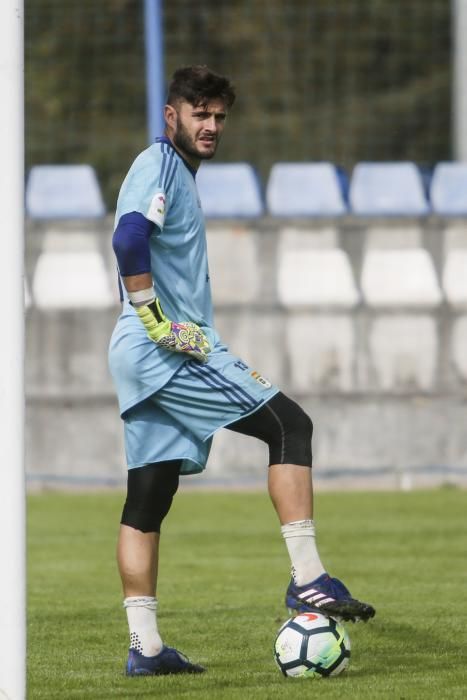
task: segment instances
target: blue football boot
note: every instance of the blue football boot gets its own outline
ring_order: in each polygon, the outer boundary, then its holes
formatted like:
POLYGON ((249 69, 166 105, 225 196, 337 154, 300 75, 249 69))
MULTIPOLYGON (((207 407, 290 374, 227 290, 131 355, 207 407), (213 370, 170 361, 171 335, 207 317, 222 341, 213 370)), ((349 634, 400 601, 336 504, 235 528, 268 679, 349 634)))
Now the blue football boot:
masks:
POLYGON ((375 615, 375 610, 371 605, 352 598, 350 592, 339 579, 330 577, 326 572, 312 582, 303 586, 297 586, 292 579, 286 593, 286 605, 291 616, 306 612, 318 612, 341 621, 366 621, 375 615))
POLYGON ((204 667, 190 662, 186 656, 174 648, 163 646, 162 650, 156 656, 148 657, 144 656, 134 649, 130 649, 126 669, 126 676, 144 676, 161 675, 185 673, 195 674, 205 672, 204 667))

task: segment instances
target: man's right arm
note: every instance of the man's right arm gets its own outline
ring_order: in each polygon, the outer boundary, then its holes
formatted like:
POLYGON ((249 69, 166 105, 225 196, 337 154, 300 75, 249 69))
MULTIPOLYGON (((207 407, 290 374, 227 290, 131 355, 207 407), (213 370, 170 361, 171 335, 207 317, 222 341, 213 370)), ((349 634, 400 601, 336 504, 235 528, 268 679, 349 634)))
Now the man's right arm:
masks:
MULTIPOLYGON (((114 233, 112 242, 122 280, 128 293, 149 289, 153 289, 151 270, 149 239, 155 227, 154 223, 138 212, 132 212, 123 215, 120 219, 114 233)), ((152 297, 149 301, 154 300, 154 293, 152 290, 152 297)))
POLYGON ((160 346, 175 352, 183 352, 202 362, 206 362, 210 347, 206 337, 199 327, 192 323, 178 323, 170 321, 164 314, 159 301, 155 295, 152 275, 149 240, 156 225, 138 212, 131 212, 121 217, 115 230, 112 243, 117 260, 121 277, 131 303, 143 324, 150 339, 160 346))

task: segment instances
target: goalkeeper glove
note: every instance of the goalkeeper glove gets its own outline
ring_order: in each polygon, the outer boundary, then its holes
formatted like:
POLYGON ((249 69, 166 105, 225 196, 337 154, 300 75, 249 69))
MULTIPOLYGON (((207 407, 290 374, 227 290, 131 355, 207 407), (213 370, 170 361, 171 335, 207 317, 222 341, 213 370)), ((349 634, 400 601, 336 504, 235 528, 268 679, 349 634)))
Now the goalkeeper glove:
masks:
POLYGON ((152 302, 134 307, 137 314, 145 327, 148 337, 159 346, 171 351, 185 353, 203 363, 207 362, 207 355, 211 350, 209 343, 204 333, 199 326, 191 322, 180 323, 171 321, 164 315, 159 301, 156 297, 152 302))

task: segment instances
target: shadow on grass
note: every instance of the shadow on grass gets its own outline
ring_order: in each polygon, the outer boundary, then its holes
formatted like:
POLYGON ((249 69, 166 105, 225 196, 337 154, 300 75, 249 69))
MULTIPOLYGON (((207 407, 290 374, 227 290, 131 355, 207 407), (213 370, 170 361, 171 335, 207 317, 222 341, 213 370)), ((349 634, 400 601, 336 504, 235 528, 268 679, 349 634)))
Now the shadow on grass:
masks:
MULTIPOLYGON (((428 626, 424 627, 412 625, 407 623, 382 619, 371 623, 362 630, 363 634, 353 646, 353 658, 371 658, 371 662, 363 668, 356 664, 351 667, 350 674, 353 678, 363 676, 367 678, 387 676, 389 671, 392 667, 392 672, 407 671, 411 672, 421 670, 419 658, 423 657, 423 673, 439 671, 441 658, 445 657, 455 664, 462 661, 461 656, 462 651, 459 645, 452 641, 452 637, 447 638, 428 626)), ((452 631, 446 625, 442 629, 449 629, 450 635, 452 631)), ((353 638, 352 630, 349 631, 351 638, 353 638)))

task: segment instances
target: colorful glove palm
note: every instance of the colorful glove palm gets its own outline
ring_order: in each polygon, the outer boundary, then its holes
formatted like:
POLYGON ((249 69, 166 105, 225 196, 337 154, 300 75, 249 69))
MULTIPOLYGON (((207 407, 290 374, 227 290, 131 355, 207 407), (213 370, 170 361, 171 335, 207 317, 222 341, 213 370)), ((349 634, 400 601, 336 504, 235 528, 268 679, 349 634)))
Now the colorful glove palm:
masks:
POLYGON ((208 341, 204 333, 199 326, 191 322, 180 323, 171 321, 164 315, 158 298, 149 304, 135 307, 135 310, 145 327, 148 337, 159 346, 171 351, 185 353, 202 363, 207 362, 207 356, 211 349, 208 341))

